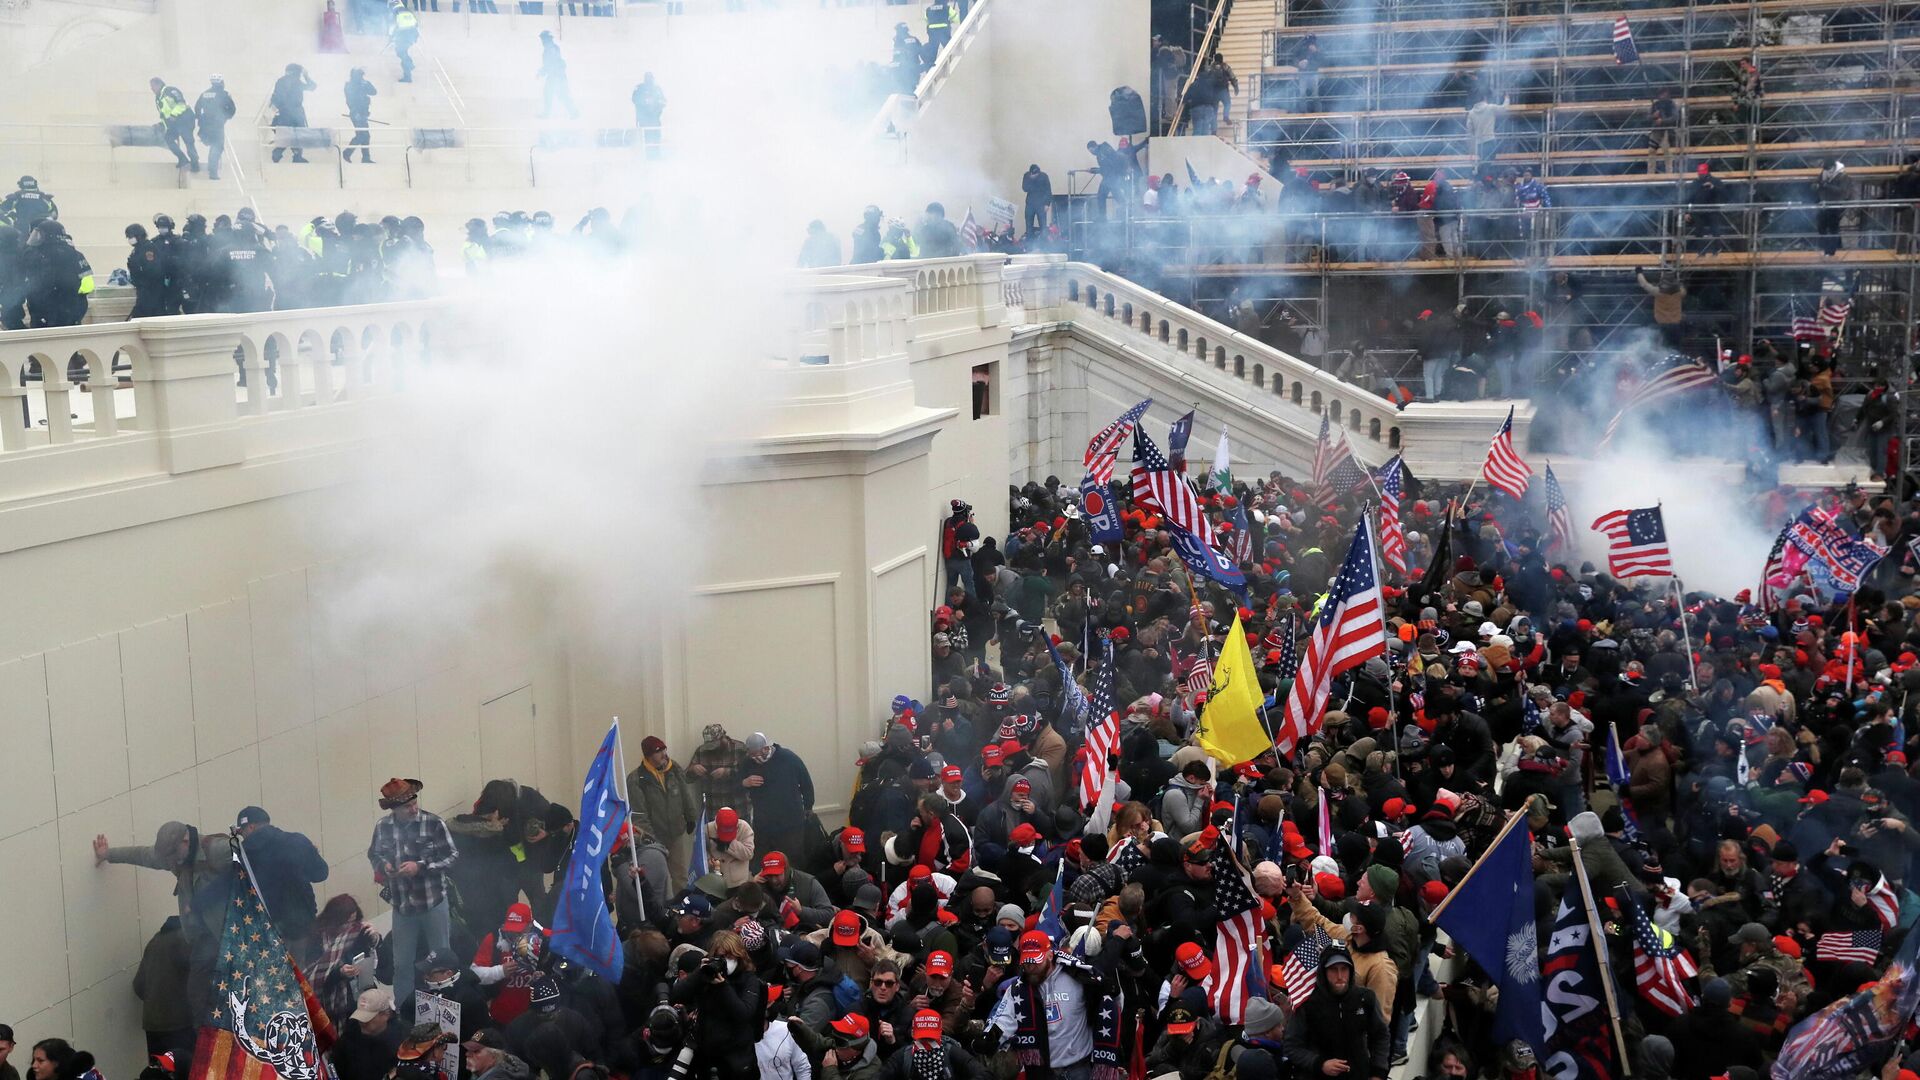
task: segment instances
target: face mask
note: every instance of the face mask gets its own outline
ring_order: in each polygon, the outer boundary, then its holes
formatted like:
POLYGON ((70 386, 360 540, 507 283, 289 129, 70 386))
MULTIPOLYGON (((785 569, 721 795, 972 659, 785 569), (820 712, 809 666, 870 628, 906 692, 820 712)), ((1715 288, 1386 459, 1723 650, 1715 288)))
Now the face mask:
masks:
POLYGON ((1344 933, 1350 935, 1353 929, 1353 918, 1351 914, 1344 915, 1341 924, 1344 933))
POLYGON ((736 959, 728 958, 725 963, 727 974, 731 975, 737 970, 738 964, 736 959))
POLYGON ((429 990, 438 991, 451 986, 459 979, 457 973, 451 977, 438 981, 429 981, 424 984, 429 990))

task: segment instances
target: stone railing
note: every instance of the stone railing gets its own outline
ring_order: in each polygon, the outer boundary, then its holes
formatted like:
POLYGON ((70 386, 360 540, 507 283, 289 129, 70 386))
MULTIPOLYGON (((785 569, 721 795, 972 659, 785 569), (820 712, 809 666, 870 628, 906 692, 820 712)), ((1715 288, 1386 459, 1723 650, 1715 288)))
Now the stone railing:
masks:
MULTIPOLYGON (((1083 263, 1061 263, 1049 265, 1044 273, 1056 280, 1051 310, 1053 320, 1117 326, 1146 337, 1182 357, 1245 381, 1264 395, 1322 416, 1349 430, 1357 443, 1373 443, 1384 449, 1365 456, 1380 461, 1400 446, 1403 413, 1386 399, 1357 386, 1138 285, 1083 263)), ((1028 301, 1028 312, 1042 312, 1028 301)))
POLYGON ((0 468, 92 445, 142 446, 157 450, 159 467, 174 474, 243 461, 247 455, 244 426, 275 415, 314 413, 389 394, 403 384, 406 368, 427 359, 438 303, 418 302, 246 314, 195 315, 0 333, 0 397, 18 399, 0 403, 0 468))
POLYGON ((856 269, 862 275, 908 282, 916 337, 999 325, 1005 318, 1002 290, 1002 276, 1008 257, 989 253, 938 259, 891 261, 862 265, 856 269))

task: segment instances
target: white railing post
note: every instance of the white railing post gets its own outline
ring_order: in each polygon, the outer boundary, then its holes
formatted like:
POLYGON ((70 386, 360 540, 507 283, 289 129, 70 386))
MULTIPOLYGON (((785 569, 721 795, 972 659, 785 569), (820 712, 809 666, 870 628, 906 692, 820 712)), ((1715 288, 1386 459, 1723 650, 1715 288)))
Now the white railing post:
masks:
MULTIPOLYGON (((167 470, 174 475, 243 461, 244 443, 236 419, 233 352, 240 339, 237 317, 195 316, 147 320, 141 331, 147 351, 147 365, 135 367, 136 408, 145 428, 159 437, 167 470)), ((264 370, 257 385, 264 394, 264 370)))

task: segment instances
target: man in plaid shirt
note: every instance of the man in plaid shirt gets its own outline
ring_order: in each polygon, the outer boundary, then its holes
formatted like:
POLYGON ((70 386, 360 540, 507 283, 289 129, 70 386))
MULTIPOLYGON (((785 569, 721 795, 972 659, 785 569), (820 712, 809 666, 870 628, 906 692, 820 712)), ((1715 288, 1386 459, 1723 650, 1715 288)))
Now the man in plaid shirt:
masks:
POLYGON ((416 779, 392 778, 381 787, 379 806, 391 812, 376 823, 367 855, 378 881, 384 882, 383 897, 391 903, 394 987, 396 1003, 403 1016, 411 1016, 414 999, 414 966, 417 958, 435 950, 450 950, 447 871, 457 857, 449 831, 441 818, 420 808, 417 799, 423 783, 416 779))

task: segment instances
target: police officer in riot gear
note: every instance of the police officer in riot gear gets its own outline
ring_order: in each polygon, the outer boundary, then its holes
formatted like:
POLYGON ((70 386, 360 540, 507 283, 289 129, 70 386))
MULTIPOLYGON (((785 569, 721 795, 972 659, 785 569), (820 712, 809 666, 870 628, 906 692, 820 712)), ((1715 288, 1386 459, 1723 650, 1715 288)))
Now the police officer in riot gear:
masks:
POLYGON ((366 79, 364 68, 353 68, 344 91, 350 121, 355 130, 354 136, 343 154, 343 160, 351 162, 355 147, 360 148, 363 163, 373 163, 370 153, 370 132, 369 128, 371 100, 378 92, 372 83, 366 79))
MULTIPOLYGON (((273 127, 305 128, 308 124, 304 103, 304 94, 318 86, 298 63, 286 65, 285 73, 275 83, 271 99, 275 112, 272 122, 273 127)), ((288 147, 275 146, 270 157, 276 163, 281 161, 288 147)), ((302 149, 296 145, 292 149, 292 160, 296 163, 306 163, 302 149)))
POLYGON ((25 267, 27 286, 27 303, 32 326, 36 328, 78 325, 84 319, 95 282, 90 264, 73 245, 64 225, 56 220, 44 219, 35 226, 26 244, 25 267))
POLYGON ((29 236, 34 226, 44 219, 58 220, 58 209, 52 196, 41 190, 35 178, 28 175, 20 177, 17 190, 0 201, 0 224, 9 225, 19 231, 23 238, 29 236))

